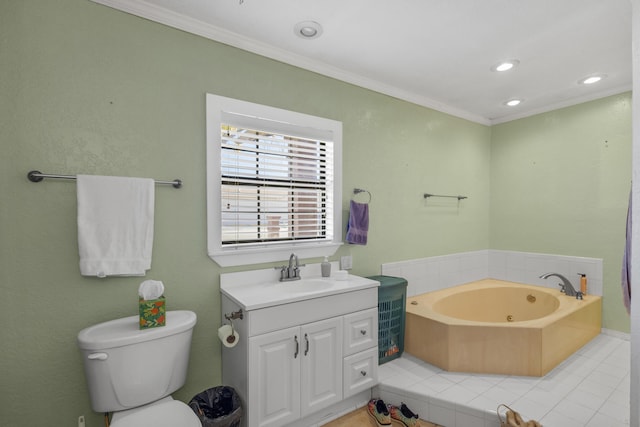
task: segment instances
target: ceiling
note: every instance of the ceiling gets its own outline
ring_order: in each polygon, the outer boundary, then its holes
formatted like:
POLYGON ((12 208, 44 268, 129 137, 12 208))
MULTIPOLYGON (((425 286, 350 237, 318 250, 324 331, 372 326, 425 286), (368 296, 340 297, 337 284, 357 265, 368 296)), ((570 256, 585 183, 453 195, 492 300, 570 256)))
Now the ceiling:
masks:
POLYGON ((312 71, 482 124, 495 124, 631 90, 631 2, 627 0, 179 0, 92 0, 133 14, 312 71), (315 21, 322 26, 322 35, 307 40, 294 33, 294 26, 301 21, 315 21), (490 69, 504 59, 517 59, 520 63, 510 71, 499 73, 490 69), (578 80, 594 74, 603 74, 607 77, 593 85, 578 84, 578 80), (515 97, 523 100, 518 106, 508 107, 504 103, 515 97))

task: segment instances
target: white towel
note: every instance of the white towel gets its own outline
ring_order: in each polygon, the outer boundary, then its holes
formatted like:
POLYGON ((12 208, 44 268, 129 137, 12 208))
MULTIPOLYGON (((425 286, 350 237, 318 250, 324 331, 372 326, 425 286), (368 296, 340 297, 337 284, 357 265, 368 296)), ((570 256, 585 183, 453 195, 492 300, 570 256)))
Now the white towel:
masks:
POLYGON ((154 224, 154 180, 143 178, 126 178, 122 177, 77 175, 78 226, 78 238, 81 275, 104 277, 112 275, 143 276, 151 266, 154 224))

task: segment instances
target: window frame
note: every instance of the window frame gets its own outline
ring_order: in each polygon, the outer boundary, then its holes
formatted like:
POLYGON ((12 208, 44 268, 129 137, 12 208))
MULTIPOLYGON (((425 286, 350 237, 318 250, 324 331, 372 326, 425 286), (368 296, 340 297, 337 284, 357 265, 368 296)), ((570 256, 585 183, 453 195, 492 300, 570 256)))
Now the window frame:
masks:
POLYGON ((207 93, 206 98, 206 157, 207 191, 207 236, 209 257, 222 267, 266 263, 287 260, 292 252, 302 258, 309 258, 333 255, 342 244, 342 123, 338 121, 207 93), (258 242, 239 246, 225 247, 222 243, 221 200, 221 125, 231 117, 234 122, 255 128, 266 127, 271 131, 296 134, 305 137, 331 140, 334 146, 333 163, 334 173, 332 190, 333 194, 333 204, 332 217, 333 235, 323 240, 289 240, 278 242, 258 242))

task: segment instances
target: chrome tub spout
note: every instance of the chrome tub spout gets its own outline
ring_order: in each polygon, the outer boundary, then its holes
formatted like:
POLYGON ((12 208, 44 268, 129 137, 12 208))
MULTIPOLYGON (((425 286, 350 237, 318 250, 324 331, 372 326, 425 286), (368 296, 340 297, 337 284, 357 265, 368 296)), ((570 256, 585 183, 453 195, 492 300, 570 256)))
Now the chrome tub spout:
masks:
POLYGON ((561 287, 561 292, 564 292, 568 296, 576 296, 576 291, 568 279, 564 276, 558 273, 547 273, 540 276, 540 278, 545 279, 554 276, 558 278, 563 282, 558 285, 561 287))

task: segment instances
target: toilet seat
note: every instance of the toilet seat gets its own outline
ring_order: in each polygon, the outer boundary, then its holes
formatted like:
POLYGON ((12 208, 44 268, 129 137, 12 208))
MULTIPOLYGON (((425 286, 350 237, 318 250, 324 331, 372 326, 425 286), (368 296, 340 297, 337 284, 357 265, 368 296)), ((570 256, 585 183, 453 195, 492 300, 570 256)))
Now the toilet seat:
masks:
POLYGON ((148 406, 132 412, 121 417, 114 417, 113 422, 109 425, 112 427, 138 427, 143 426, 166 427, 201 427, 201 423, 198 417, 189 406, 182 402, 177 400, 170 400, 168 401, 148 406))

